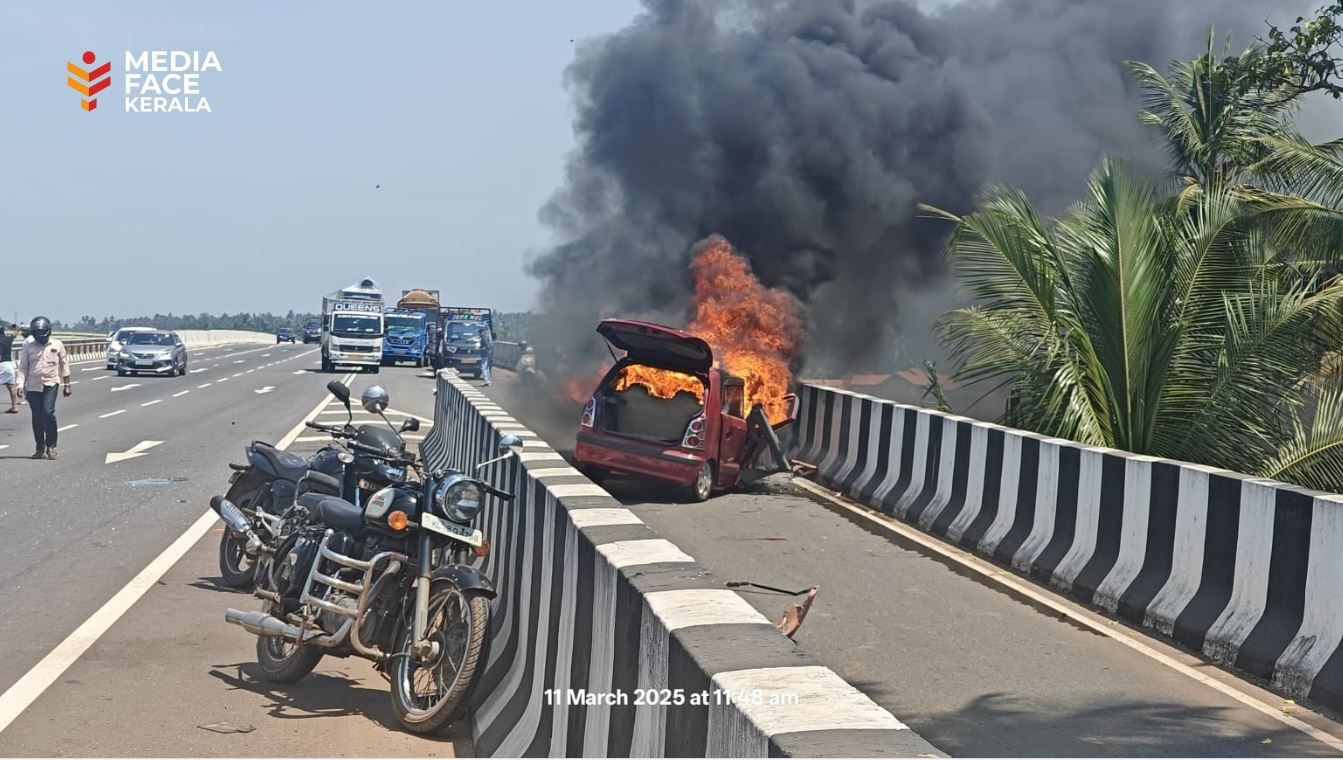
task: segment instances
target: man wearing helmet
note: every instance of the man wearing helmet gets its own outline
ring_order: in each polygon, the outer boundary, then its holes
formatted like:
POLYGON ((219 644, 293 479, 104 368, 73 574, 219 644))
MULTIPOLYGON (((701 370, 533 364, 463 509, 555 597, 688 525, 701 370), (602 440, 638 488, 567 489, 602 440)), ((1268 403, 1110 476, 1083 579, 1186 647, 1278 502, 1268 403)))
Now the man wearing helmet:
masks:
POLYGON ((24 390, 32 415, 32 426, 36 447, 33 459, 57 459, 57 422, 55 412, 58 388, 62 386, 65 397, 71 396, 70 373, 66 351, 61 341, 51 337, 51 323, 47 318, 39 316, 33 319, 29 326, 30 342, 25 342, 18 353, 18 378, 24 390))

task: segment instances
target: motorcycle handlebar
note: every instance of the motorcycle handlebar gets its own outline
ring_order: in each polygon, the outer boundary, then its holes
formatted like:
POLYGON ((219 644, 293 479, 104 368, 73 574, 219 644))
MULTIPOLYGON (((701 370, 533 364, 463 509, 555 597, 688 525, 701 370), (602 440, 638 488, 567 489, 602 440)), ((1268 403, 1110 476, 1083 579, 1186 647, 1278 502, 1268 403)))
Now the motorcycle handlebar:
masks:
POLYGON ((402 457, 390 454, 381 449, 363 444, 353 440, 349 445, 352 449, 384 460, 390 463, 398 465, 413 465, 416 463, 413 456, 408 456, 402 457))
POLYGON ((507 502, 511 502, 514 498, 514 494, 495 488, 487 483, 478 480, 477 483, 488 493, 495 496, 501 500, 507 502))
POLYGON ((327 425, 311 421, 303 423, 309 428, 328 433, 336 437, 345 438, 352 438, 354 434, 345 429, 343 426, 327 425))

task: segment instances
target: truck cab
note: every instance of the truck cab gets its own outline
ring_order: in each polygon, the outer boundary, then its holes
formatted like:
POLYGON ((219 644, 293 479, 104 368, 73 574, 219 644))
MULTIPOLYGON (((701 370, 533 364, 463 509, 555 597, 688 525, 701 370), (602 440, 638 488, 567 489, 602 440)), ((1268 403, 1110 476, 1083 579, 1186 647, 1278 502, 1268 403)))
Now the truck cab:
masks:
POLYGON ((491 309, 479 307, 441 307, 440 312, 440 326, 434 365, 436 369, 452 368, 461 373, 481 377, 482 343, 479 336, 482 328, 493 338, 493 314, 491 309))
POLYGON ((384 325, 382 291, 372 279, 366 279, 323 297, 321 344, 322 371, 330 372, 341 366, 363 367, 376 374, 382 365, 384 325))
POLYGON ((425 366, 429 334, 423 312, 392 307, 384 312, 384 327, 385 331, 382 354, 382 365, 390 366, 403 361, 413 362, 416 367, 425 366))

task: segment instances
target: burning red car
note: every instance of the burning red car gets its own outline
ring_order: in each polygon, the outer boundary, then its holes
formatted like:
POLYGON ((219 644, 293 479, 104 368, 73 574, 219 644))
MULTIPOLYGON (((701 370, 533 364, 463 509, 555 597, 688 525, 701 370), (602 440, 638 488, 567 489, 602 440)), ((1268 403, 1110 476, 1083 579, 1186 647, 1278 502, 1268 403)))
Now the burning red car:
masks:
POLYGON ((746 381, 716 366, 710 345, 697 336, 674 328, 646 322, 613 319, 600 322, 597 330, 613 348, 626 352, 604 376, 584 407, 574 458, 588 475, 597 481, 614 472, 661 480, 686 488, 693 501, 704 501, 716 490, 730 489, 775 472, 788 471, 775 430, 791 422, 796 413, 796 396, 787 396, 787 417, 773 426, 761 404, 747 408, 746 381))

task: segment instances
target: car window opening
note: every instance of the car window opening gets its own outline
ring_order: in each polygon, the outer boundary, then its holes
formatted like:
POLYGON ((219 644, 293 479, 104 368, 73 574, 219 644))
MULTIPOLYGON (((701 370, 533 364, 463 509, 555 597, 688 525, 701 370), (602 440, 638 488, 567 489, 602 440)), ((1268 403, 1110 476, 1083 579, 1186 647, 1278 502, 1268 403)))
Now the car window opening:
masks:
POLYGON ((677 445, 682 439, 690 421, 703 412, 706 387, 704 380, 694 375, 638 364, 628 364, 613 376, 602 393, 605 409, 600 416, 602 429, 611 434, 677 445))

